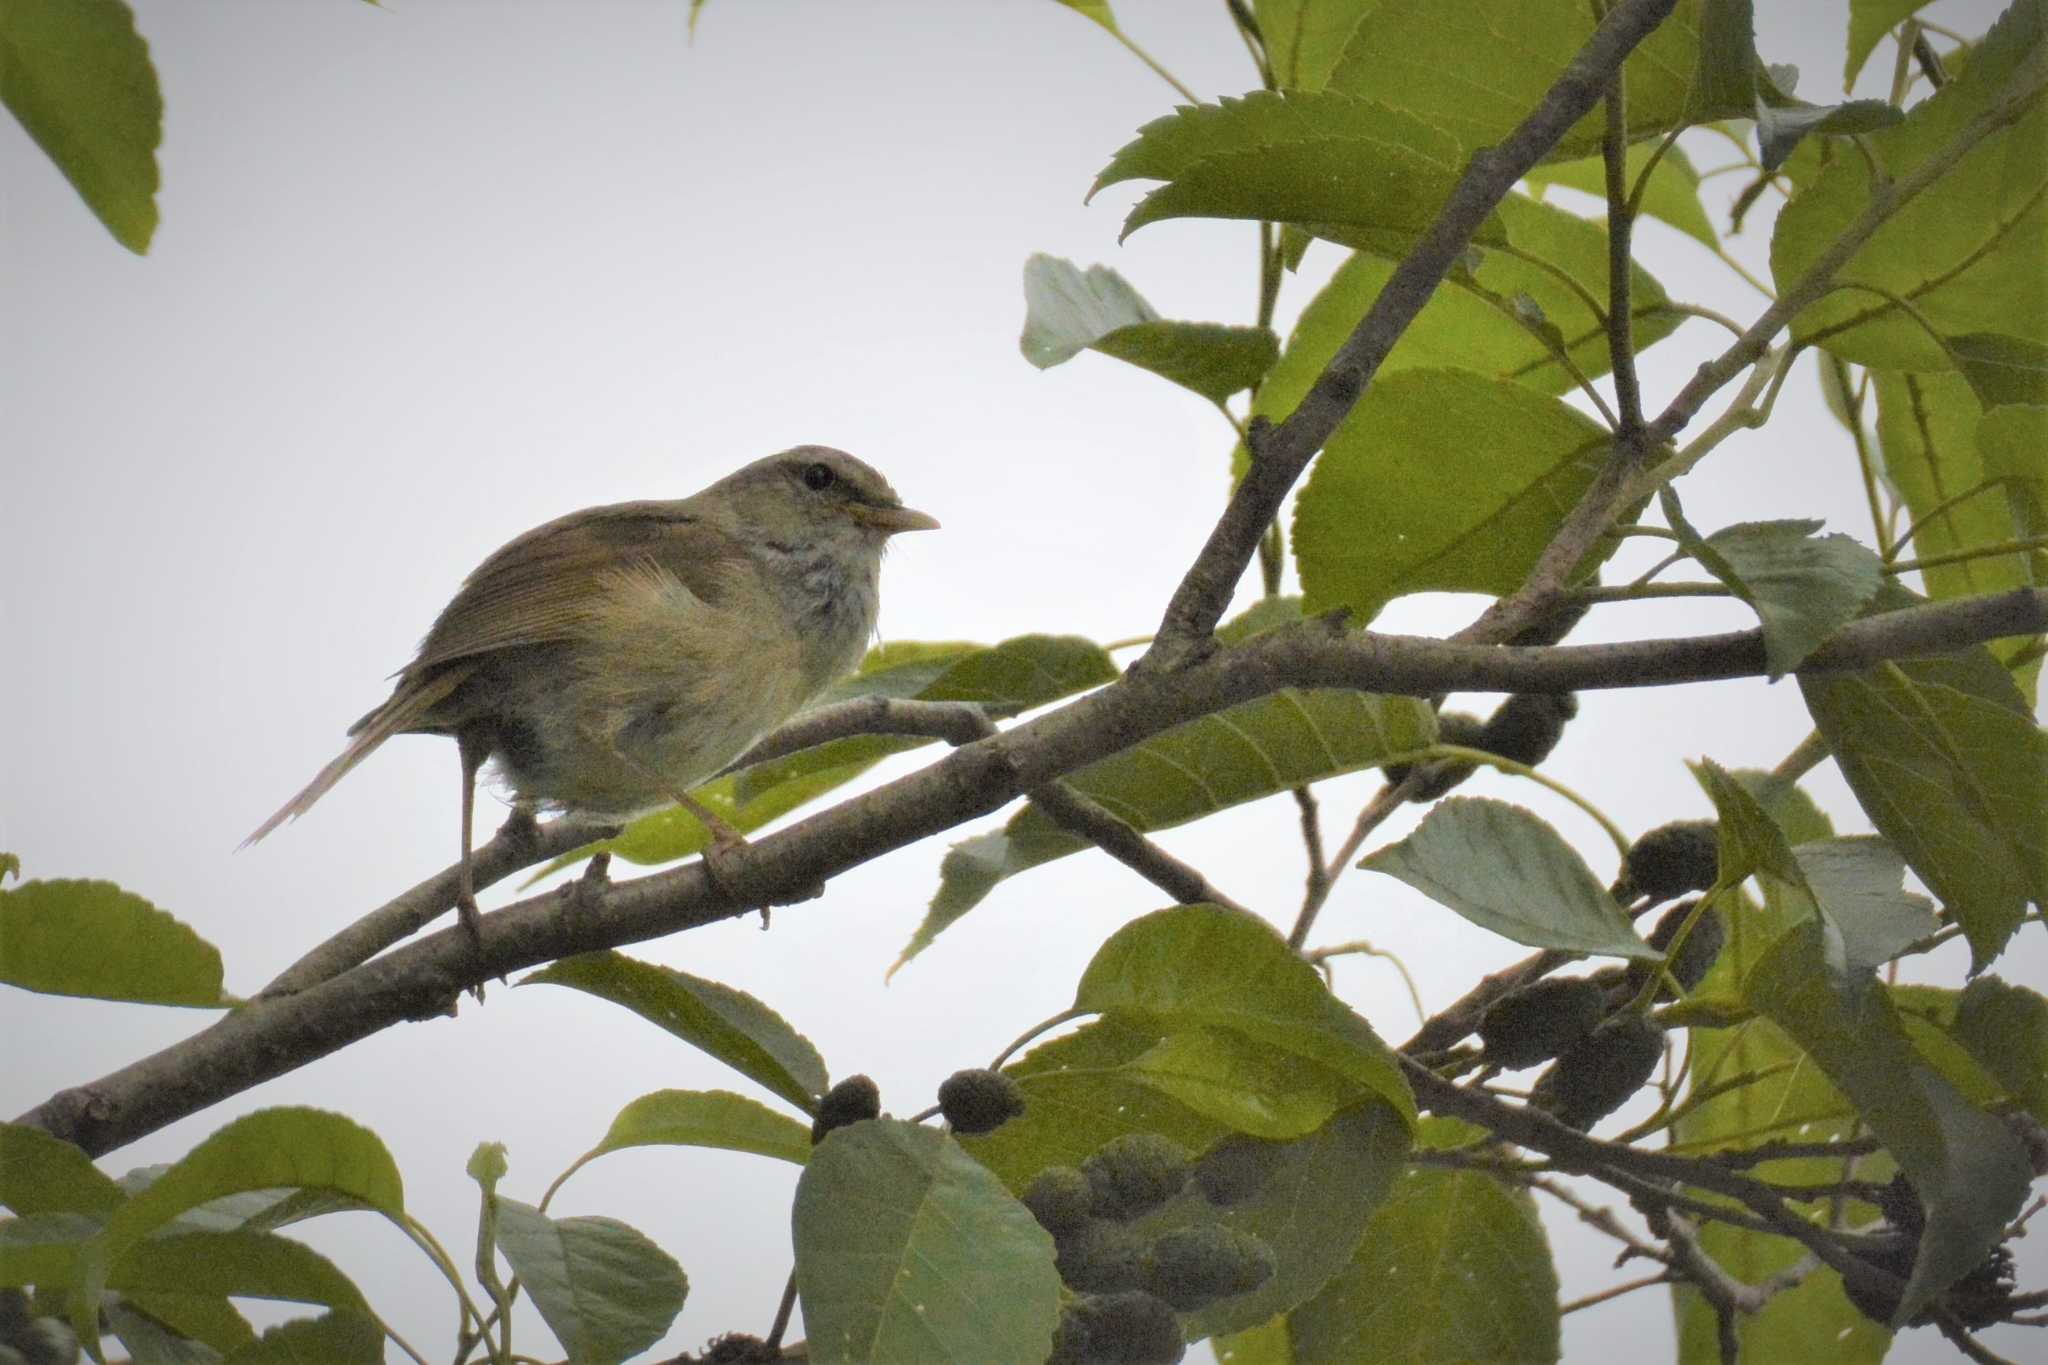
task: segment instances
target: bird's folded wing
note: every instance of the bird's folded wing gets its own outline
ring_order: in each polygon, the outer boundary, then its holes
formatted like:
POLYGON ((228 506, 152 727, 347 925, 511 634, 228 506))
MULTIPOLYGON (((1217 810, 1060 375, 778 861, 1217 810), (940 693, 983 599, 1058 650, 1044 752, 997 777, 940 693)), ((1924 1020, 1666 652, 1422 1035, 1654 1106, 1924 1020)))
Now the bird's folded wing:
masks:
POLYGON ((580 638, 625 575, 663 572, 706 601, 716 602, 745 556, 732 536, 695 516, 684 502, 631 502, 578 513, 541 526, 504 546, 474 572, 435 623, 405 675, 416 679, 452 661, 506 648, 580 638))

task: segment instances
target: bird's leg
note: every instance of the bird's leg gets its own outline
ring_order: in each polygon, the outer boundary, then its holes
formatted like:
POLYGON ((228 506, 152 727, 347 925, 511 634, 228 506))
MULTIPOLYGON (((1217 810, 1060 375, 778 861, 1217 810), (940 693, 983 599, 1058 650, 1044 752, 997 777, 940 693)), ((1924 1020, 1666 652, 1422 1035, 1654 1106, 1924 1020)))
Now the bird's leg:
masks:
POLYGON ((481 951, 480 911, 475 895, 472 849, 476 777, 489 753, 489 741, 475 729, 466 729, 457 736, 462 771, 461 854, 456 909, 475 946, 481 951))

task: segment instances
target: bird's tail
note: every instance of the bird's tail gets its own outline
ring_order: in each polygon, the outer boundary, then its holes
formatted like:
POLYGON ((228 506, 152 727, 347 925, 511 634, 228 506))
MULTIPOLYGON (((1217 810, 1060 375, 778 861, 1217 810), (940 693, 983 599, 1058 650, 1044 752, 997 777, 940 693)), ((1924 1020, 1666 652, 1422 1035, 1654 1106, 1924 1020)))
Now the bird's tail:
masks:
POLYGON ((401 686, 388 701, 362 718, 351 729, 352 739, 339 755, 323 767, 308 784, 250 834, 239 847, 245 848, 265 837, 288 820, 300 817, 357 765, 392 735, 414 728, 434 706, 451 694, 471 674, 468 668, 447 669, 416 686, 401 686))

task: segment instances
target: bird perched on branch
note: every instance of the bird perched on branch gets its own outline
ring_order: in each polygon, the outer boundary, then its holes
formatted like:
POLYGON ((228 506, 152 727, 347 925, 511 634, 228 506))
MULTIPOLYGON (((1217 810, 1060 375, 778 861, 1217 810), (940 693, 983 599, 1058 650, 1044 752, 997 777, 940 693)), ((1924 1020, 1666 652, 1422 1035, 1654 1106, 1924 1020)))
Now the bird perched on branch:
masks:
POLYGON ((349 745, 244 842, 253 843, 304 812, 386 739, 404 732, 455 737, 462 769, 460 912, 471 933, 479 932, 471 854, 476 776, 491 760, 519 806, 617 820, 675 801, 707 825, 717 854, 742 837, 687 794, 856 666, 877 626, 879 561, 891 535, 938 526, 932 517, 904 506, 883 476, 850 454, 822 446, 802 446, 753 462, 687 499, 622 503, 577 511, 521 535, 484 560, 441 613, 388 700, 353 724, 349 745))

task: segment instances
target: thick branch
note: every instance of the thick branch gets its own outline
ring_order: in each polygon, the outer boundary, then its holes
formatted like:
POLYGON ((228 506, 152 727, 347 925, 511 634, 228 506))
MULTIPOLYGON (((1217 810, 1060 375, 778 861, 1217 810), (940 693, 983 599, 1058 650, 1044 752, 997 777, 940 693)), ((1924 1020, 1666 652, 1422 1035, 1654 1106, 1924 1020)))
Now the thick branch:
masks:
POLYGON ((1510 190, 1600 98, 1628 55, 1673 9, 1677 0, 1621 0, 1607 16, 1530 115, 1498 145, 1476 153, 1431 228, 1395 270, 1375 302, 1294 412, 1277 428, 1255 423, 1248 441, 1252 465, 1169 604, 1145 667, 1176 667, 1199 653, 1225 609, 1257 545, 1306 465, 1357 403, 1376 371, 1480 227, 1510 190))

